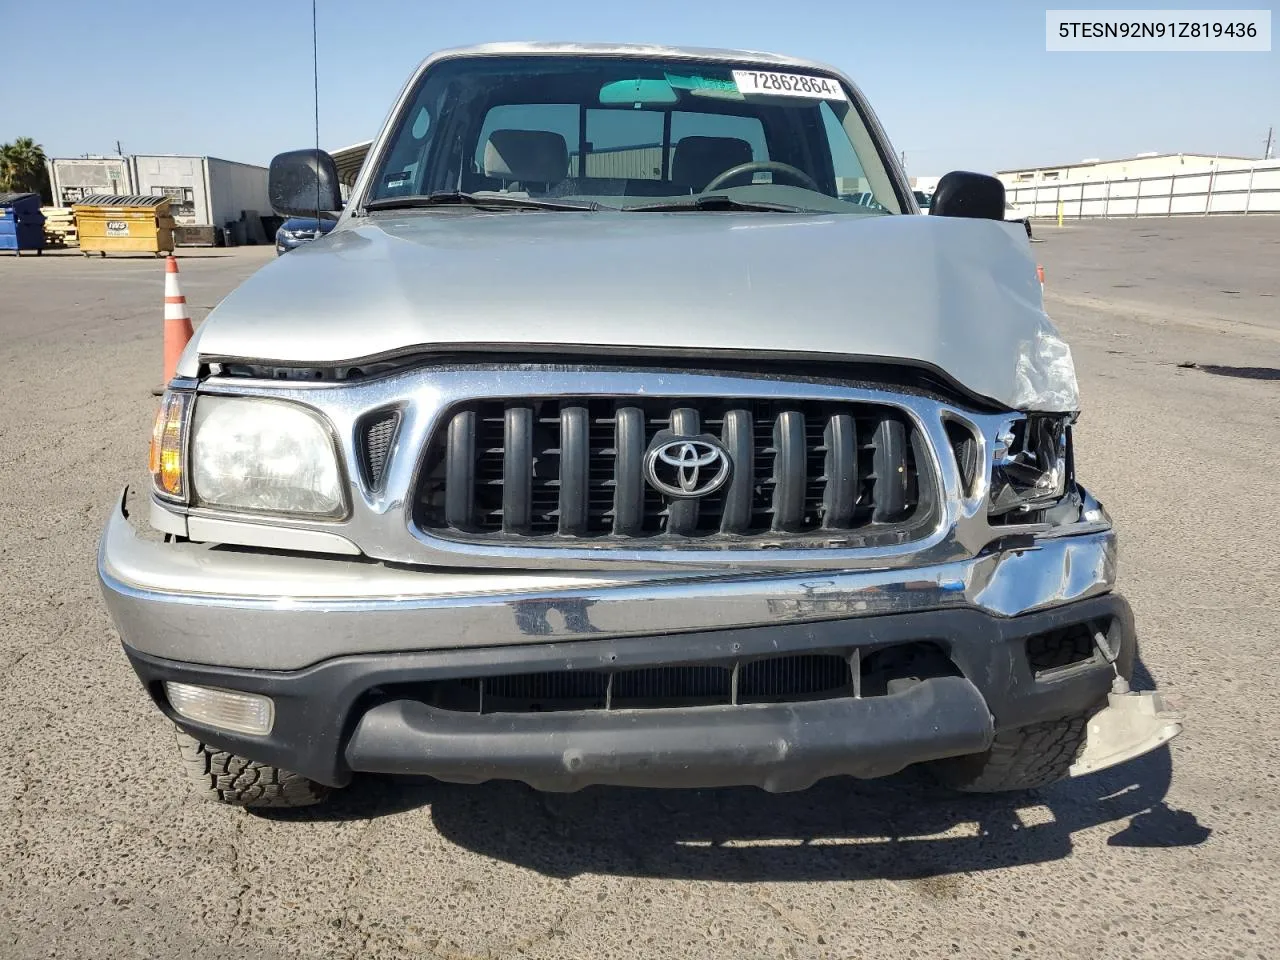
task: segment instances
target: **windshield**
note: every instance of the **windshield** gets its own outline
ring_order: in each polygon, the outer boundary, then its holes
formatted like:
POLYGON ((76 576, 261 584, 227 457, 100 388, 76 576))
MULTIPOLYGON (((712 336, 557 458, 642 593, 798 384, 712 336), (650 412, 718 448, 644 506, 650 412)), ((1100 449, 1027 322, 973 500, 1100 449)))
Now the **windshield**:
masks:
POLYGON ((913 192, 918 205, 921 210, 928 210, 931 204, 932 194, 922 191, 917 190, 913 192))
POLYGON ((600 209, 722 209, 797 210, 869 215, 901 212, 901 206, 874 141, 847 90, 836 78, 816 71, 763 69, 757 65, 690 59, 533 55, 510 57, 462 57, 439 62, 428 70, 397 120, 365 199, 376 207, 396 206, 395 200, 437 195, 431 207, 460 202, 457 196, 505 198, 504 210, 531 209, 536 205, 509 202, 515 198, 595 205, 600 209), (707 196, 730 198, 708 203, 707 196))

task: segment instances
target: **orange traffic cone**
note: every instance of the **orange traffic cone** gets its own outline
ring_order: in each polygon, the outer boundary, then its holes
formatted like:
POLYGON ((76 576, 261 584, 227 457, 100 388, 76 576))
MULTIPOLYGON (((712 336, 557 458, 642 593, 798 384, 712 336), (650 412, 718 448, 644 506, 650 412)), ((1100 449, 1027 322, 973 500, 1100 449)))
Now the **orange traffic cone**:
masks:
POLYGON ((1037 276, 1043 292, 1045 284, 1045 272, 1043 266, 1038 264, 1036 267, 1037 276))
POLYGON ((180 289, 177 260, 171 254, 166 261, 164 311, 164 384, 168 384, 174 376, 181 354, 193 335, 192 324, 185 298, 180 289))

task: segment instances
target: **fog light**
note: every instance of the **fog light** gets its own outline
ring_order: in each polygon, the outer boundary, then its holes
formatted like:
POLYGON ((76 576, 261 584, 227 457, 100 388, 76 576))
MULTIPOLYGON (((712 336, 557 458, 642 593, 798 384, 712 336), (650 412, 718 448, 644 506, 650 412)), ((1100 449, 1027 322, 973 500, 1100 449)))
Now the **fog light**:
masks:
POLYGON ((252 735, 266 735, 271 731, 274 720, 274 705, 272 700, 265 696, 166 681, 164 685, 167 697, 175 712, 185 718, 220 729, 252 735))

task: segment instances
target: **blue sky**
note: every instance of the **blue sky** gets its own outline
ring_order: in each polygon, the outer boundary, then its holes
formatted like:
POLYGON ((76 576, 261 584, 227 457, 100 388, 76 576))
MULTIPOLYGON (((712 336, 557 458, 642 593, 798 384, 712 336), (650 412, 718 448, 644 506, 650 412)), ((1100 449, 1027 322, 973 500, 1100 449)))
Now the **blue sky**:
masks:
MULTIPOLYGON (((1260 156, 1267 126, 1280 126, 1280 53, 1046 53, 1044 47, 1045 6, 1028 2, 861 4, 829 0, 705 2, 660 0, 621 4, 563 0, 550 4, 492 0, 482 3, 429 3, 412 0, 319 0, 321 143, 331 149, 373 136, 410 70, 434 48, 491 40, 614 40, 766 49, 826 61, 845 69, 865 91, 912 175, 939 174, 955 168, 986 170, 1131 155, 1141 151, 1218 153, 1260 156)), ((206 154, 255 163, 312 141, 310 0, 223 0, 217 3, 108 1, 28 3, 0 0, 7 42, 0 58, 0 140, 32 135, 56 156, 113 152, 118 138, 126 153, 206 154)))

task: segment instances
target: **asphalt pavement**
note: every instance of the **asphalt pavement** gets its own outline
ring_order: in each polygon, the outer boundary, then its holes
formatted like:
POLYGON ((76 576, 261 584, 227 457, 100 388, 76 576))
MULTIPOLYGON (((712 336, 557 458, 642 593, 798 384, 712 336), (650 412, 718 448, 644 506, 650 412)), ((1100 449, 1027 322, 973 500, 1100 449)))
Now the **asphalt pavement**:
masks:
MULTIPOLYGON (((804 793, 774 796, 754 789, 669 792, 603 789, 548 796, 509 782, 473 787, 367 777, 317 810, 262 816, 200 803, 186 792, 170 727, 146 699, 119 649, 93 577, 96 540, 109 505, 124 483, 141 479, 160 368, 163 266, 152 258, 0 257, 0 891, 0 957, 699 957, 1273 957, 1280 941, 1279 659, 1280 614, 1280 217, 1037 224, 1035 252, 1047 269, 1048 308, 1073 344, 1085 408, 1077 433, 1079 473, 1113 512, 1122 540, 1120 586, 1134 606, 1142 642, 1142 676, 1186 715, 1186 733, 1169 748, 1122 767, 1020 796, 950 796, 913 771, 882 781, 829 780, 804 793)), ((271 248, 182 251, 181 280, 197 321, 241 280, 273 257, 271 248)))

